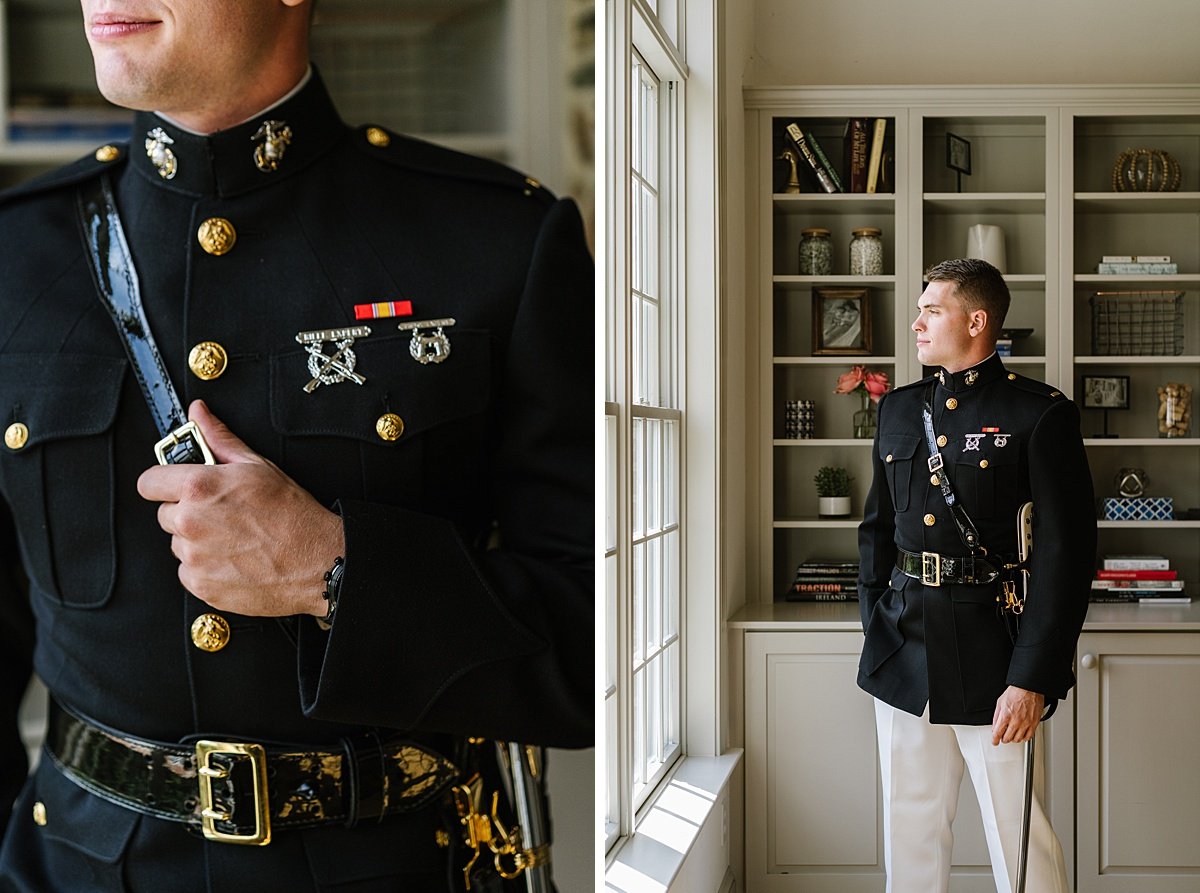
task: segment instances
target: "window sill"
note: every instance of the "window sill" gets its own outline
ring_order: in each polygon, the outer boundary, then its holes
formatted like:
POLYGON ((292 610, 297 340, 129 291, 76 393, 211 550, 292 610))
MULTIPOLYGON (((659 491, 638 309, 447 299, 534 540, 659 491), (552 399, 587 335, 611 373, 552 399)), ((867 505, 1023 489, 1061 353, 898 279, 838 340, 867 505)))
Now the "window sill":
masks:
POLYGON ((632 835, 617 843, 605 871, 605 890, 617 893, 660 893, 668 890, 692 852, 703 828, 717 810, 722 795, 743 758, 743 750, 737 749, 717 757, 685 757, 664 781, 645 810, 632 835))

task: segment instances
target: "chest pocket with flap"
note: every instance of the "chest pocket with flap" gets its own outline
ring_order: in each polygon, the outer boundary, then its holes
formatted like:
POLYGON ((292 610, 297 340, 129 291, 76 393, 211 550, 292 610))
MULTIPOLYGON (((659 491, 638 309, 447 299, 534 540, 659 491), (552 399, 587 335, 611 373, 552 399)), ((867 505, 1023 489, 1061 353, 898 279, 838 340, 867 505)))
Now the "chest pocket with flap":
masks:
POLYGON ((33 589, 71 608, 101 607, 111 595, 116 567, 113 509, 114 474, 112 428, 116 415, 127 363, 123 358, 54 354, 0 355, 0 429, 23 425, 23 437, 6 437, 0 452, 0 486, 12 512, 33 589))
POLYGON ((880 457, 885 464, 889 486, 895 510, 902 512, 907 510, 910 502, 909 496, 914 466, 921 459, 916 454, 921 440, 917 436, 900 434, 881 434, 879 444, 880 457))

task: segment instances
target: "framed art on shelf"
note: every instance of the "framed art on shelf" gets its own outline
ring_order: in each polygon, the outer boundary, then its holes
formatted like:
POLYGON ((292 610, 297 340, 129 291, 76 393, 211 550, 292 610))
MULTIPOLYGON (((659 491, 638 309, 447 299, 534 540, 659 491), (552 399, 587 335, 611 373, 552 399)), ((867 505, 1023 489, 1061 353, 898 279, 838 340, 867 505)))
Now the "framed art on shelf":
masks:
POLYGON ((871 355, 872 349, 869 290, 865 288, 832 288, 823 287, 814 289, 813 306, 813 355, 871 355))

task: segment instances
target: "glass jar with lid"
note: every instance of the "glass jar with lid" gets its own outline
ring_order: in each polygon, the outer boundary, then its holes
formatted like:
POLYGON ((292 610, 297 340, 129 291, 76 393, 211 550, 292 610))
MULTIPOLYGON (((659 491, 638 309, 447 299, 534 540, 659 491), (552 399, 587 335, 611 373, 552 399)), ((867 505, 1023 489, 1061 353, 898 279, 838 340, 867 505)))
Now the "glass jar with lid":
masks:
POLYGON ((878 276, 883 274, 883 248, 880 228, 865 227, 852 230, 852 237, 849 248, 849 271, 851 275, 878 276))
POLYGON ((801 229, 801 240, 799 246, 799 275, 823 276, 832 274, 832 251, 831 232, 828 228, 814 227, 801 229))

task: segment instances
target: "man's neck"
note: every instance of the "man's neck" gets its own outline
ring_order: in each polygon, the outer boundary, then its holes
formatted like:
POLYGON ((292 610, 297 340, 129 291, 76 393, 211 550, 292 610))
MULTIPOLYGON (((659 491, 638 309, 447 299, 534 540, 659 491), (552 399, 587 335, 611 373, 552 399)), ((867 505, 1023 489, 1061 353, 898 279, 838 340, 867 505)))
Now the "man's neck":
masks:
POLYGON ((995 354, 995 347, 993 342, 985 351, 979 352, 973 352, 965 357, 957 359, 949 363, 942 365, 946 372, 955 373, 974 367, 985 361, 995 354))
POLYGON ((194 135, 205 136, 237 126, 248 121, 262 116, 271 109, 290 99, 306 86, 312 75, 312 65, 307 65, 298 80, 292 81, 292 87, 264 104, 256 102, 253 113, 246 114, 244 110, 232 109, 213 112, 178 113, 154 112, 159 116, 176 127, 194 135))

